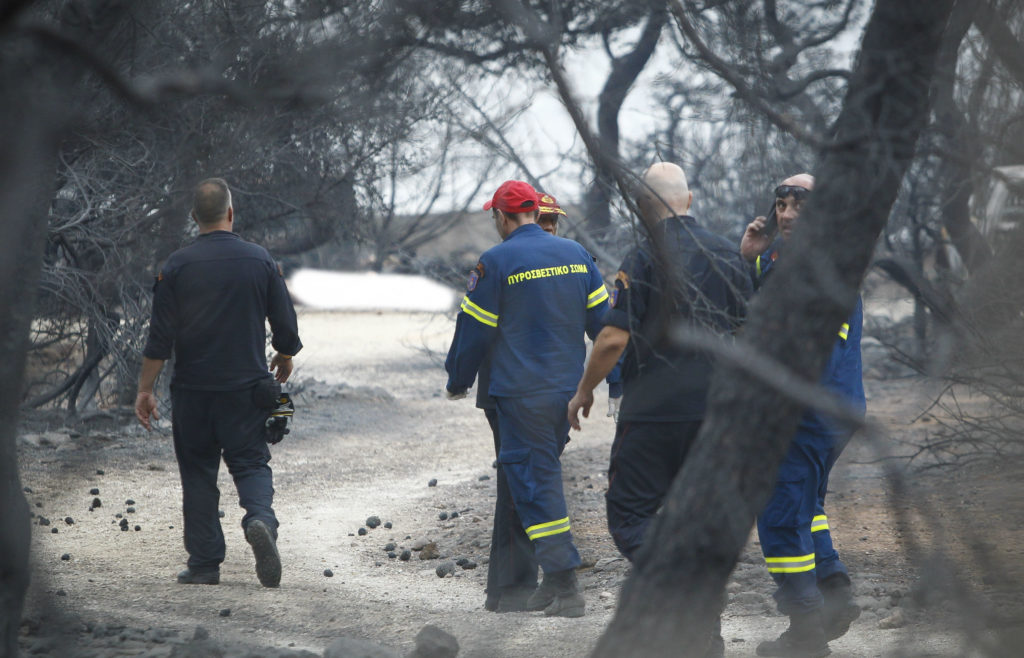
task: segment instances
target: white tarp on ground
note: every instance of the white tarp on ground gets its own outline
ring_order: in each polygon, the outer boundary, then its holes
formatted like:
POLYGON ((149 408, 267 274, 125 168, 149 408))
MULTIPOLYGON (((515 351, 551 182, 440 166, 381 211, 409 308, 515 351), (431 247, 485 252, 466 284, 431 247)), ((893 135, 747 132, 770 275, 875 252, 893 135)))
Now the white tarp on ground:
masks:
POLYGON ((396 274, 381 274, 373 272, 342 272, 302 268, 294 272, 288 279, 288 288, 295 302, 313 308, 329 310, 372 311, 406 311, 445 312, 455 308, 457 293, 453 289, 423 276, 396 274))

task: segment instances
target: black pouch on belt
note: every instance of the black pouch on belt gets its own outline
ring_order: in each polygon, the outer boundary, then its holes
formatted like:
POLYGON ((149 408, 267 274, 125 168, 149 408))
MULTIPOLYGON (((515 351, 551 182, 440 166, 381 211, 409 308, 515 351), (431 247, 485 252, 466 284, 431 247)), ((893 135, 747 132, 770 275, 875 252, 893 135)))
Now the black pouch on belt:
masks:
POLYGON ((252 390, 252 400, 255 406, 260 409, 265 411, 269 411, 277 408, 279 399, 281 394, 281 385, 273 377, 268 377, 260 380, 252 390))

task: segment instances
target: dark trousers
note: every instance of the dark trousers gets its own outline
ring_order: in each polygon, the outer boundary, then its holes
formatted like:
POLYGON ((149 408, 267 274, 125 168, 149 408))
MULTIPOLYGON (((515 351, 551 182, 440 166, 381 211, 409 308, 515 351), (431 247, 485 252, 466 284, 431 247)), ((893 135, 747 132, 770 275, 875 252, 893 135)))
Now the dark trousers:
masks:
POLYGON ((276 536, 278 523, 272 507, 274 493, 269 449, 265 439, 264 424, 269 412, 255 407, 251 389, 239 391, 203 391, 176 389, 172 391, 172 426, 175 451, 182 483, 185 548, 189 555, 188 568, 199 571, 217 569, 225 557, 225 541, 218 514, 220 493, 217 484, 218 472, 222 456, 234 481, 239 497, 239 504, 247 511, 241 522, 244 529, 251 520, 262 520, 276 536))
POLYGON ((571 392, 565 392, 516 398, 496 397, 501 445, 498 459, 507 476, 508 486, 523 528, 533 545, 536 560, 546 574, 577 568, 582 561, 573 542, 563 488, 560 457, 565 444, 569 426, 566 411, 571 392))
POLYGON ((676 475, 681 468, 701 425, 700 420, 681 422, 619 422, 612 448, 609 469, 609 486, 606 496, 607 518, 609 530, 620 552, 631 561, 641 545, 648 526, 660 507, 676 475))
MULTIPOLYGON (((538 565, 534 555, 533 546, 526 534, 512 499, 505 470, 499 462, 497 469, 497 490, 486 587, 488 594, 492 596, 499 596, 504 588, 520 587, 529 588, 536 586, 538 565)), ((496 409, 483 409, 492 431, 496 458, 500 454, 501 442, 496 409)))
POLYGON ((780 612, 791 616, 811 612, 822 606, 823 598, 817 582, 837 573, 848 574, 833 546, 824 510, 824 499, 830 472, 849 438, 818 434, 800 429, 796 434, 778 473, 776 485, 771 498, 757 519, 758 534, 769 571, 778 586, 774 595, 780 612))

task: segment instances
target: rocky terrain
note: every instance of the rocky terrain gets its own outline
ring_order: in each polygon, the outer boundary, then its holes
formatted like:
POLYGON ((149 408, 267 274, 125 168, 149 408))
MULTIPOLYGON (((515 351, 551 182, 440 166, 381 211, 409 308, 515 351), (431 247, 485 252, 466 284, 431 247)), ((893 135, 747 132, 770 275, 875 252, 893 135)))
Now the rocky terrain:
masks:
MULTIPOLYGON (((180 586, 173 579, 186 560, 181 538, 180 488, 166 419, 151 435, 139 428, 128 410, 110 410, 70 425, 40 417, 27 418, 20 435, 20 458, 26 494, 33 510, 34 573, 21 641, 25 654, 63 656, 444 656, 586 656, 611 618, 629 566, 618 554, 605 528, 603 493, 614 423, 603 415, 591 417, 568 445, 563 462, 573 530, 585 562, 579 573, 589 609, 583 619, 551 619, 540 613, 494 614, 482 609, 494 491, 493 451, 486 421, 470 400, 448 402, 442 397, 444 355, 453 326, 450 318, 431 314, 306 313, 299 317, 305 348, 297 358, 292 384, 297 410, 292 433, 272 451, 284 576, 279 590, 260 587, 239 524, 242 514, 229 476, 221 471, 221 505, 228 550, 219 586, 180 586)), ((931 429, 924 411, 933 391, 918 378, 880 379, 868 376, 869 410, 890 433, 881 446, 857 439, 834 471, 829 517, 838 548, 851 569, 862 614, 845 637, 830 643, 836 656, 969 655, 968 643, 992 631, 963 629, 965 601, 972 611, 1001 611, 1005 625, 1020 625, 1022 602, 1020 571, 993 571, 992 564, 1020 564, 1021 502, 1014 492, 1023 468, 1013 462, 961 470, 902 471, 906 479, 894 482, 884 476, 885 455, 906 453, 908 441, 931 429), (963 576, 959 599, 941 586, 963 576), (991 563, 978 562, 974 538, 983 544, 991 563)), ((723 629, 727 656, 753 656, 756 644, 783 631, 754 532, 729 584, 723 629)), ((604 409, 603 390, 594 409, 604 409)), ((869 374, 886 368, 869 364, 869 374)))

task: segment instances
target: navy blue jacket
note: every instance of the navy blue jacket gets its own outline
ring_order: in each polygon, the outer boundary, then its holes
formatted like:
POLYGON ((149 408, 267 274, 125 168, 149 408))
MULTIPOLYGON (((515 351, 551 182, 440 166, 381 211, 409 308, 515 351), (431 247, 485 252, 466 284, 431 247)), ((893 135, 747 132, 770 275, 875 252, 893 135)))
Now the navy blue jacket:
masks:
POLYGON ((202 390, 243 390, 268 375, 266 356, 266 319, 270 322, 273 349, 287 355, 295 355, 303 347, 298 335, 296 315, 280 269, 264 248, 248 242, 229 231, 215 231, 200 236, 190 245, 173 253, 166 261, 155 285, 149 337, 143 353, 145 357, 162 360, 175 356, 172 387, 202 390))
POLYGON ((647 236, 627 255, 616 278, 611 307, 603 323, 629 332, 630 336, 624 355, 622 374, 624 390, 619 422, 680 422, 702 420, 714 361, 708 354, 677 346, 672 337, 673 328, 687 325, 724 336, 734 334, 745 316, 746 302, 753 292, 746 264, 731 243, 702 227, 691 216, 675 216, 658 223, 651 233, 668 262, 662 266, 656 262, 656 253, 647 236))
POLYGON ((491 351, 491 375, 488 393, 495 397, 522 397, 547 393, 575 391, 583 370, 586 353, 584 332, 593 339, 601 329, 601 319, 607 308, 608 293, 592 256, 576 242, 547 234, 539 225, 531 223, 518 227, 501 243, 485 252, 471 275, 456 323, 456 330, 445 364, 448 375, 447 389, 454 393, 464 392, 472 385, 482 360, 491 351))
MULTIPOLYGON (((863 386, 861 348, 863 313, 862 299, 858 297, 856 307, 847 322, 842 324, 820 381, 821 385, 835 393, 862 415, 866 409, 866 399, 863 386)), ((829 437, 840 435, 849 432, 836 420, 810 408, 802 417, 799 426, 800 430, 829 437)), ((771 271, 783 245, 780 239, 755 260, 754 269, 755 286, 759 288, 771 271)))

